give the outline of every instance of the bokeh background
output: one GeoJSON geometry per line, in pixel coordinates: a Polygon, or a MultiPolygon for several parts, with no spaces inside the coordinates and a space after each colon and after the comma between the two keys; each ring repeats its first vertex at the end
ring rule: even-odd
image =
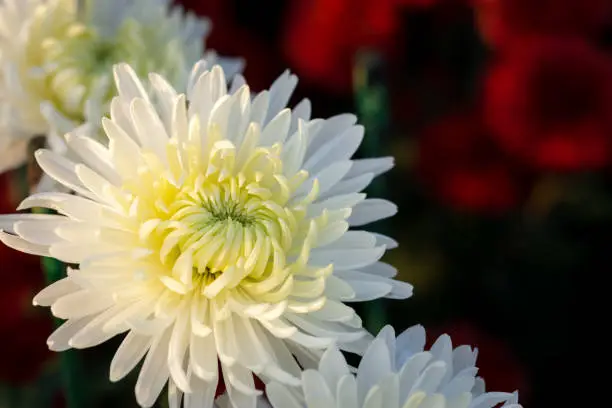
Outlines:
{"type": "MultiPolygon", "coordinates": [[[[397,167],[369,189],[369,194],[388,197],[399,205],[399,215],[374,227],[396,238],[401,245],[386,257],[399,271],[399,278],[415,285],[414,297],[406,301],[382,301],[359,307],[369,329],[375,332],[385,323],[392,323],[398,332],[418,322],[425,325],[431,338],[449,332],[455,344],[473,344],[480,349],[479,365],[490,389],[505,391],[519,390],[525,408],[567,406],[562,390],[569,388],[570,333],[574,291],[570,283],[578,273],[584,281],[605,273],[612,213],[612,2],[608,0],[188,0],[176,2],[213,20],[214,28],[207,44],[221,54],[243,56],[247,62],[245,75],[254,90],[264,89],[287,67],[301,78],[294,99],[311,98],[314,116],[325,117],[344,112],[356,112],[367,129],[361,156],[395,155],[397,167]]],[[[82,391],[89,400],[88,407],[135,406],[132,390],[134,378],[112,385],[105,379],[114,343],[92,350],[55,354],[48,352],[44,341],[54,325],[46,310],[32,308],[31,298],[45,283],[37,258],[0,247],[0,349],[7,351],[0,362],[0,408],[63,407],[62,380],[58,370],[59,358],[78,360],[82,391]]],[[[11,212],[25,192],[14,181],[24,177],[25,168],[0,177],[1,212],[11,212]]]]}

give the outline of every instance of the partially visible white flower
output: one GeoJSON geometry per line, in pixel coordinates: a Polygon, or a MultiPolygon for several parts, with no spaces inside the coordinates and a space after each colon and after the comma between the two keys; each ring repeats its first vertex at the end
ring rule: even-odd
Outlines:
{"type": "Polygon", "coordinates": [[[273,382],[267,386],[267,394],[273,408],[491,408],[503,403],[503,408],[522,408],[518,403],[518,395],[499,392],[485,392],[484,381],[477,376],[476,361],[477,351],[466,345],[453,348],[449,335],[440,336],[429,351],[425,351],[425,331],[422,326],[415,326],[400,334],[396,340],[393,328],[387,325],[370,346],[360,363],[356,376],[351,373],[351,369],[338,349],[332,346],[324,353],[317,370],[309,369],[302,372],[302,388],[292,387],[273,382]]]}
{"type": "MultiPolygon", "coordinates": [[[[77,7],[78,0],[4,0],[0,5],[0,109],[6,113],[0,126],[0,138],[13,140],[0,142],[0,148],[39,135],[44,135],[57,139],[50,143],[59,148],[64,148],[62,138],[65,133],[82,125],[81,133],[95,136],[98,132],[101,117],[109,112],[109,101],[116,93],[112,76],[112,65],[121,62],[129,62],[139,76],[146,77],[149,72],[157,72],[163,75],[172,86],[179,87],[185,84],[191,66],[203,57],[209,57],[212,63],[218,62],[215,54],[203,55],[203,41],[211,26],[207,20],[199,20],[190,14],[184,15],[179,8],[170,9],[170,0],[84,0],[82,10],[77,7]]],[[[233,70],[240,69],[239,61],[224,60],[233,70]]],[[[0,171],[4,171],[6,159],[0,156],[0,171]]],[[[1,150],[0,155],[9,154],[7,150],[1,150]]]]}
{"type": "Polygon", "coordinates": [[[254,389],[254,374],[265,382],[272,380],[297,385],[302,368],[315,367],[324,350],[335,342],[343,349],[362,354],[371,340],[356,312],[345,303],[383,298],[403,299],[412,295],[412,285],[392,279],[397,271],[380,260],[387,249],[397,246],[393,239],[361,229],[364,225],[396,214],[394,203],[362,194],[374,177],[393,168],[393,158],[352,159],[365,135],[354,115],[345,114],[326,119],[311,119],[311,103],[305,99],[293,109],[285,108],[298,81],[286,71],[266,90],[254,97],[238,75],[229,89],[221,66],[207,70],[205,63],[197,63],[187,83],[187,94],[175,91],[162,76],[151,74],[152,94],[127,64],[116,66],[115,75],[119,96],[111,100],[110,117],[102,120],[110,142],[107,147],[90,138],[69,133],[66,139],[74,160],[45,149],[36,153],[38,164],[48,174],[77,194],[39,193],[22,201],[19,210],[41,207],[53,209],[61,215],[19,214],[0,216],[0,240],[15,249],[80,265],[68,271],[68,276],[46,288],[33,299],[37,305],[50,306],[54,315],[67,320],[47,341],[54,351],[95,346],[117,335],[127,333],[112,362],[110,374],[112,382],[122,379],[144,358],[136,386],[137,401],[144,407],[152,406],[167,382],[171,407],[178,407],[182,398],[186,407],[210,407],[221,374],[234,406],[252,408],[259,392],[254,389]]]}

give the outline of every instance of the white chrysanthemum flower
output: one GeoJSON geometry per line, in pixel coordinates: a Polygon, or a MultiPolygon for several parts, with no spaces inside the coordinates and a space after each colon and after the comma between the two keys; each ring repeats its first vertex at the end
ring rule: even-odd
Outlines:
{"type": "Polygon", "coordinates": [[[425,331],[422,326],[415,326],[400,334],[396,340],[393,328],[387,325],[369,347],[360,364],[355,377],[343,356],[337,348],[331,347],[324,353],[317,370],[309,369],[302,373],[302,387],[296,388],[273,382],[267,386],[267,395],[273,408],[492,408],[504,403],[503,408],[520,408],[517,393],[485,392],[484,381],[476,376],[477,370],[475,366],[477,351],[468,346],[461,346],[454,349],[449,335],[440,336],[429,351],[425,351],[425,331]]]}
{"type": "MultiPolygon", "coordinates": [[[[196,19],[191,13],[183,17],[179,8],[169,9],[170,0],[84,0],[82,10],[77,9],[78,0],[4,0],[0,5],[0,105],[5,123],[0,123],[6,130],[0,134],[0,139],[11,138],[23,143],[33,136],[44,135],[57,139],[54,145],[61,144],[60,136],[78,126],[85,126],[84,131],[90,133],[99,126],[100,118],[108,112],[108,104],[115,91],[111,74],[113,64],[127,61],[143,78],[150,72],[159,72],[175,87],[184,86],[191,66],[203,56],[203,39],[209,30],[209,21],[196,19]]],[[[0,156],[0,172],[8,168],[8,152],[3,151],[7,157],[0,156]]],[[[234,68],[239,69],[236,61],[229,61],[234,68]]],[[[9,141],[1,141],[0,146],[9,145],[9,141]]],[[[210,54],[210,59],[215,60],[215,54],[210,54]]]]}
{"type": "Polygon", "coordinates": [[[343,302],[410,297],[412,286],[392,279],[396,269],[379,261],[387,248],[396,245],[390,238],[360,230],[348,230],[395,214],[396,205],[381,199],[369,199],[361,192],[375,176],[392,168],[392,158],[351,160],[365,134],[354,115],[345,114],[328,119],[310,119],[310,102],[304,99],[293,111],[285,108],[298,79],[286,73],[253,99],[241,76],[237,76],[228,92],[223,71],[219,66],[203,72],[204,64],[195,65],[186,95],[176,93],[160,75],[151,74],[153,93],[150,97],[132,69],[124,63],[114,69],[119,96],[111,101],[111,117],[102,121],[110,142],[108,148],[90,138],[72,135],[66,137],[70,149],[79,159],[75,162],[47,149],[36,152],[37,162],[46,173],[78,194],[40,193],[23,200],[19,210],[46,206],[62,215],[15,214],[0,217],[1,241],[23,252],[53,257],[80,266],[36,296],[35,304],[49,306],[55,316],[69,320],[47,340],[54,351],[95,346],[120,333],[128,332],[111,365],[111,380],[120,380],[146,355],[136,387],[137,401],[143,406],[151,406],[168,380],[172,406],[178,406],[182,391],[187,406],[210,406],[218,379],[217,358],[231,399],[237,407],[252,407],[258,394],[254,389],[253,373],[264,379],[299,385],[300,367],[315,367],[324,349],[336,341],[345,350],[363,353],[370,340],[354,310],[343,302]]]}

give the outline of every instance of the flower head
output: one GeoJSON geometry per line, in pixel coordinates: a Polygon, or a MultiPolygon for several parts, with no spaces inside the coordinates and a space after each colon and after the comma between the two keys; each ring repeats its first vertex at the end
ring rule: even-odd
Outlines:
{"type": "Polygon", "coordinates": [[[484,381],[476,375],[477,370],[475,366],[477,351],[469,346],[460,346],[454,349],[450,337],[446,335],[440,336],[430,350],[425,351],[425,331],[422,326],[411,327],[396,338],[392,327],[386,326],[366,351],[355,377],[338,348],[331,347],[324,353],[317,370],[309,369],[302,372],[303,388],[293,388],[273,382],[267,386],[268,397],[274,408],[357,408],[361,407],[410,408],[492,408],[504,403],[503,408],[520,408],[516,394],[496,392],[484,392],[484,381]]]}
{"type": "Polygon", "coordinates": [[[46,173],[78,194],[38,193],[24,200],[19,208],[46,207],[58,211],[60,215],[17,214],[0,217],[1,241],[23,252],[49,256],[80,266],[36,296],[34,303],[50,307],[55,316],[68,320],[47,341],[53,350],[95,346],[120,333],[128,333],[110,365],[113,382],[126,375],[146,355],[136,386],[137,401],[143,406],[151,406],[169,379],[170,398],[178,398],[184,392],[187,405],[212,401],[219,376],[218,359],[232,404],[250,407],[257,395],[252,377],[298,385],[301,367],[313,367],[326,347],[336,341],[348,351],[362,353],[369,340],[355,311],[343,303],[384,297],[405,298],[411,295],[412,286],[392,279],[396,270],[379,260],[393,239],[359,230],[348,230],[395,214],[394,204],[360,194],[375,176],[393,167],[391,158],[351,160],[365,133],[352,114],[311,120],[309,100],[302,101],[293,111],[285,107],[298,79],[285,72],[269,89],[252,98],[248,87],[238,75],[228,93],[224,72],[218,65],[208,71],[204,62],[195,65],[185,94],[179,94],[159,75],[151,74],[152,95],[148,94],[132,68],[124,64],[116,67],[115,75],[119,96],[112,99],[109,118],[103,118],[103,127],[110,141],[108,148],[90,138],[67,134],[67,143],[75,162],[47,149],[36,152],[38,163],[46,173]]]}
{"type": "Polygon", "coordinates": [[[208,21],[198,20],[191,15],[183,16],[178,8],[168,11],[168,0],[85,0],[80,10],[77,0],[6,0],[0,6],[0,102],[5,126],[10,131],[2,133],[1,138],[27,139],[37,135],[60,136],[78,126],[85,125],[89,133],[99,126],[100,118],[108,112],[108,103],[116,92],[111,75],[113,64],[127,61],[141,77],[151,72],[160,72],[174,86],[185,84],[190,67],[202,57],[202,41],[209,29],[208,21]]]}

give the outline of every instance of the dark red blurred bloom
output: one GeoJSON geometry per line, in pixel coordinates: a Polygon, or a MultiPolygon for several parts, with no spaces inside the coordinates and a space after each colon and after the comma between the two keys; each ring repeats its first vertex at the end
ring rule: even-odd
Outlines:
{"type": "Polygon", "coordinates": [[[501,47],[520,39],[525,35],[542,34],[548,34],[558,36],[589,36],[598,33],[605,25],[610,23],[612,18],[612,2],[608,0],[472,0],[475,6],[480,27],[485,40],[492,45],[501,47]]]}
{"type": "Polygon", "coordinates": [[[529,391],[527,387],[526,374],[524,369],[505,342],[492,336],[469,322],[457,322],[450,325],[432,329],[428,329],[428,348],[441,334],[448,334],[451,338],[454,347],[461,345],[468,345],[478,348],[478,357],[477,361],[478,375],[484,379],[487,390],[506,392],[513,392],[518,390],[522,400],[529,391]]]}
{"type": "MultiPolygon", "coordinates": [[[[0,367],[0,382],[21,383],[33,380],[38,374],[43,364],[53,354],[48,350],[45,340],[51,332],[52,321],[44,311],[35,309],[31,303],[33,296],[44,286],[44,277],[40,267],[40,262],[38,257],[21,253],[0,244],[0,273],[2,277],[2,283],[0,287],[0,346],[8,352],[3,355],[0,367]]],[[[5,173],[0,178],[0,213],[9,213],[14,212],[15,205],[10,200],[11,195],[9,189],[9,174],[5,173]]]]}
{"type": "Polygon", "coordinates": [[[490,138],[478,115],[474,113],[449,116],[424,131],[419,141],[418,173],[426,189],[440,200],[448,205],[464,210],[494,213],[509,210],[518,204],[522,197],[522,188],[511,165],[500,152],[490,138]]]}
{"type": "Polygon", "coordinates": [[[529,38],[492,68],[486,81],[485,102],[488,123],[500,144],[512,154],[525,160],[536,168],[557,171],[598,169],[609,163],[611,158],[612,136],[612,59],[583,41],[554,38],[529,38]]]}
{"type": "Polygon", "coordinates": [[[398,35],[401,28],[401,7],[406,6],[427,6],[438,0],[294,0],[288,13],[283,40],[283,50],[290,64],[299,76],[305,80],[324,86],[330,91],[340,93],[351,92],[352,68],[356,52],[361,48],[376,47],[377,51],[390,52],[396,48],[398,35]]]}

